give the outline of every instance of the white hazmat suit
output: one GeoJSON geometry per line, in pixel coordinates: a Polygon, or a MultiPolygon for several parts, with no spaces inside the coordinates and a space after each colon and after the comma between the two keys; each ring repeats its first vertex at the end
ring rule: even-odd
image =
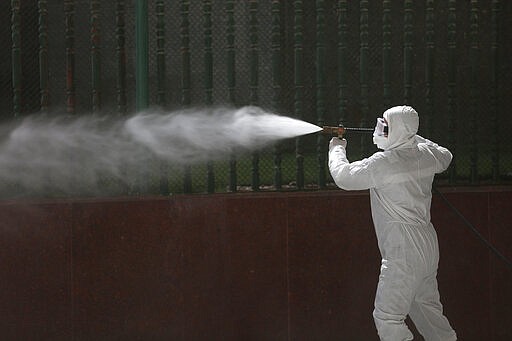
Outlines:
{"type": "Polygon", "coordinates": [[[346,141],[334,137],[329,144],[329,169],[336,185],[345,190],[359,190],[370,189],[371,211],[382,260],[373,314],[376,327],[381,340],[391,341],[412,340],[413,336],[405,323],[406,315],[410,316],[418,330],[427,341],[436,340],[456,340],[456,335],[443,313],[436,280],[439,256],[437,236],[430,217],[431,197],[431,189],[434,175],[447,169],[453,157],[449,150],[417,135],[419,120],[417,112],[409,106],[398,106],[386,110],[377,125],[374,135],[374,143],[382,150],[363,160],[350,163],[346,156],[346,141]],[[388,127],[387,136],[381,132],[384,124],[388,127]]]}

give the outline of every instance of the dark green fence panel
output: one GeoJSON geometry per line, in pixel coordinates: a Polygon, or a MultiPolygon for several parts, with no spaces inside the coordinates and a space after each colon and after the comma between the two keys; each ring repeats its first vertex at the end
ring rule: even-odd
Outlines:
{"type": "MultiPolygon", "coordinates": [[[[506,114],[511,104],[512,76],[510,55],[512,34],[507,25],[512,14],[512,2],[495,0],[401,1],[294,0],[200,1],[180,0],[132,1],[66,0],[59,2],[44,0],[11,1],[0,4],[11,11],[0,11],[0,29],[5,36],[0,63],[2,70],[0,88],[5,117],[24,116],[38,111],[52,113],[62,111],[72,115],[128,115],[154,105],[165,111],[196,107],[257,105],[269,110],[320,125],[373,126],[376,118],[388,107],[405,103],[413,105],[421,114],[420,133],[450,148],[455,157],[448,171],[437,178],[452,184],[500,184],[512,181],[512,150],[505,127],[512,125],[512,116],[506,114]]],[[[118,194],[153,193],[157,194],[237,191],[322,189],[334,187],[326,165],[328,137],[314,135],[285,140],[260,150],[192,166],[175,165],[155,159],[144,166],[142,178],[119,188],[118,194]]],[[[351,161],[376,152],[370,136],[348,135],[348,156],[351,161]]],[[[105,179],[106,186],[114,186],[116,179],[105,179]]]]}

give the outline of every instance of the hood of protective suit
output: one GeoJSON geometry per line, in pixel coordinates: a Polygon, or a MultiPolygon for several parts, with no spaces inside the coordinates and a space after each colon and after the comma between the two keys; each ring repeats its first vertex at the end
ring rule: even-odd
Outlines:
{"type": "Polygon", "coordinates": [[[384,119],[387,121],[388,127],[388,134],[387,138],[382,138],[378,140],[377,146],[381,149],[388,150],[412,147],[415,143],[415,136],[418,130],[419,124],[419,116],[415,109],[409,106],[397,106],[386,110],[383,114],[384,119]]]}

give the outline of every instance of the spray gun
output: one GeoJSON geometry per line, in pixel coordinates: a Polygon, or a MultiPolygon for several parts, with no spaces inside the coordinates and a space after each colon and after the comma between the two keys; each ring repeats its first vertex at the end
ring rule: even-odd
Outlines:
{"type": "Polygon", "coordinates": [[[333,137],[337,137],[342,138],[344,134],[348,132],[363,133],[373,133],[375,129],[371,128],[347,127],[344,127],[341,123],[338,127],[332,126],[323,126],[321,133],[333,137]]]}

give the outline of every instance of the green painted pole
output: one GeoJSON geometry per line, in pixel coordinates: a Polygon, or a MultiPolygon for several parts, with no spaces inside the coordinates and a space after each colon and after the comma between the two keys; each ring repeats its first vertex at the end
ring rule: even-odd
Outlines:
{"type": "Polygon", "coordinates": [[[75,45],[74,22],[74,15],[75,11],[74,6],[74,0],[64,0],[65,26],[65,43],[66,65],[66,109],[67,113],[72,115],[75,114],[76,106],[75,79],[75,45]]]}
{"type": "MultiPolygon", "coordinates": [[[[236,52],[235,47],[235,0],[227,0],[225,10],[227,18],[226,39],[227,37],[226,53],[227,81],[228,95],[229,103],[234,105],[236,102],[235,94],[236,80],[235,56],[236,52]]],[[[237,192],[237,160],[235,155],[231,155],[229,165],[229,191],[233,192],[237,192]]]]}
{"type": "Polygon", "coordinates": [[[347,0],[343,0],[338,2],[339,11],[338,16],[338,46],[337,50],[338,64],[338,72],[337,76],[338,88],[338,123],[346,126],[347,116],[347,53],[348,47],[347,43],[348,23],[348,4],[347,0]]]}
{"type": "Polygon", "coordinates": [[[136,30],[135,34],[136,56],[136,73],[135,77],[136,87],[136,110],[139,111],[145,110],[149,105],[149,97],[148,74],[149,67],[148,56],[148,7],[147,0],[136,0],[136,4],[135,8],[136,12],[136,30]]]}
{"type": "Polygon", "coordinates": [[[413,20],[413,0],[405,0],[404,5],[404,41],[403,56],[404,78],[404,104],[411,104],[412,98],[412,74],[413,60],[412,62],[413,54],[413,29],[414,25],[413,20]]]}
{"type": "MultiPolygon", "coordinates": [[[[249,10],[250,20],[249,24],[250,46],[249,50],[250,56],[250,83],[249,87],[250,91],[250,101],[252,105],[257,105],[259,101],[258,95],[259,81],[259,54],[258,17],[258,0],[249,0],[249,10]]],[[[259,191],[260,183],[259,164],[260,158],[258,152],[254,152],[252,156],[252,176],[251,187],[253,191],[259,191]]]]}
{"type": "MultiPolygon", "coordinates": [[[[190,4],[190,0],[181,0],[180,10],[181,16],[180,33],[181,43],[180,41],[181,49],[182,64],[181,77],[181,103],[184,107],[191,105],[191,71],[190,48],[190,23],[189,18],[190,4]]],[[[183,187],[184,193],[192,193],[192,174],[190,166],[184,166],[183,187]]]]}
{"type": "MultiPolygon", "coordinates": [[[[204,32],[204,82],[205,102],[209,107],[213,102],[213,70],[212,29],[212,0],[203,0],[204,32]]],[[[207,170],[207,193],[214,193],[215,189],[215,181],[214,164],[210,159],[206,164],[207,170]]]]}
{"type": "Polygon", "coordinates": [[[116,49],[117,67],[117,112],[122,115],[126,114],[127,110],[126,85],[126,54],[125,39],[126,41],[125,32],[125,0],[117,0],[116,7],[116,29],[117,45],[116,49]]]}
{"type": "MultiPolygon", "coordinates": [[[[294,3],[294,114],[297,119],[303,119],[304,82],[303,79],[304,55],[303,40],[303,19],[304,15],[303,10],[303,0],[295,0],[294,3]]],[[[301,191],[304,187],[304,166],[303,141],[302,137],[297,137],[295,141],[296,157],[296,176],[297,188],[301,191]]]]}
{"type": "Polygon", "coordinates": [[[447,35],[448,43],[448,87],[447,91],[448,99],[448,130],[449,148],[454,156],[449,168],[449,183],[452,184],[456,182],[457,175],[456,163],[457,165],[456,140],[457,121],[456,116],[457,111],[456,102],[456,86],[457,64],[457,41],[456,22],[457,20],[456,15],[457,11],[456,6],[456,0],[449,0],[448,19],[448,37],[447,35]]]}
{"type": "Polygon", "coordinates": [[[478,0],[471,0],[470,7],[470,42],[469,59],[471,71],[470,88],[470,115],[469,119],[470,127],[470,179],[471,184],[476,184],[479,178],[478,171],[478,143],[477,139],[478,135],[478,128],[477,117],[478,113],[479,85],[480,87],[479,76],[480,69],[479,62],[480,57],[479,34],[479,15],[478,0]]]}
{"type": "MultiPolygon", "coordinates": [[[[368,127],[369,103],[369,68],[368,64],[369,56],[369,28],[368,1],[362,0],[360,3],[360,92],[361,114],[360,127],[368,127]]],[[[361,158],[368,154],[368,138],[365,136],[361,136],[361,158]]]]}
{"type": "Polygon", "coordinates": [[[431,136],[434,111],[433,96],[434,69],[435,43],[434,18],[434,0],[427,0],[426,18],[425,16],[426,24],[426,33],[425,78],[426,92],[425,96],[426,104],[425,113],[426,119],[423,119],[424,125],[422,129],[426,134],[426,136],[431,136]]]}
{"type": "MultiPolygon", "coordinates": [[[[157,60],[157,103],[159,107],[164,108],[167,102],[166,93],[166,64],[165,41],[165,5],[164,0],[157,0],[155,4],[156,19],[156,38],[157,46],[156,50],[157,60]]],[[[160,194],[165,196],[170,194],[169,183],[169,171],[168,162],[163,159],[160,163],[160,178],[159,180],[160,194]]]]}
{"type": "Polygon", "coordinates": [[[391,106],[391,81],[392,77],[391,73],[392,59],[391,53],[392,41],[392,28],[391,5],[391,0],[384,0],[383,3],[383,57],[382,61],[383,75],[383,98],[384,110],[391,106]]]}
{"type": "Polygon", "coordinates": [[[501,4],[499,0],[492,0],[491,19],[492,30],[491,51],[491,60],[490,64],[491,72],[491,120],[494,131],[492,139],[492,179],[495,183],[499,181],[500,173],[500,140],[499,136],[500,128],[500,112],[498,109],[498,82],[499,74],[498,69],[499,65],[499,46],[498,39],[500,10],[501,4]]]}
{"type": "Polygon", "coordinates": [[[100,23],[99,19],[100,7],[100,1],[96,0],[91,0],[90,5],[90,26],[91,54],[90,52],[91,60],[91,68],[92,90],[92,111],[95,112],[99,111],[101,107],[101,89],[100,91],[101,83],[101,66],[100,43],[100,23]]]}
{"type": "MultiPolygon", "coordinates": [[[[325,113],[325,98],[326,76],[325,65],[326,61],[325,48],[325,0],[316,0],[316,44],[315,48],[316,70],[316,80],[315,84],[316,92],[316,105],[317,125],[321,127],[324,125],[325,113]]],[[[317,140],[318,184],[321,189],[326,188],[326,162],[325,139],[324,134],[318,134],[317,140]]]]}
{"type": "Polygon", "coordinates": [[[48,57],[48,17],[47,0],[39,0],[38,4],[39,12],[39,60],[40,82],[40,109],[44,112],[48,110],[49,102],[49,80],[48,57]]]}
{"type": "MultiPolygon", "coordinates": [[[[275,110],[279,111],[281,98],[281,63],[282,59],[281,52],[281,0],[272,0],[272,35],[271,39],[272,43],[272,84],[273,90],[272,105],[275,110]]],[[[274,185],[276,190],[282,189],[282,158],[280,144],[276,143],[274,150],[274,185]]]]}
{"type": "Polygon", "coordinates": [[[20,4],[20,0],[13,0],[11,3],[11,19],[12,41],[12,77],[13,99],[13,114],[15,118],[21,114],[22,92],[22,74],[21,51],[21,25],[20,4]]]}

